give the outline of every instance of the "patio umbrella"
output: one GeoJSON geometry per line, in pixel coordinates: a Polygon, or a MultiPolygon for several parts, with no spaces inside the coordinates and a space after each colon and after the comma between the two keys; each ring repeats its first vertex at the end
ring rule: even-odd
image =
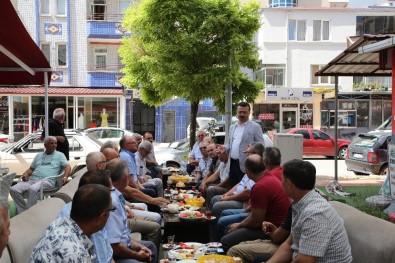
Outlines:
{"type": "MultiPolygon", "coordinates": [[[[48,61],[40,49],[31,37],[24,26],[10,1],[11,0],[3,0],[0,9],[0,85],[11,85],[15,86],[22,85],[45,85],[45,127],[48,128],[48,89],[49,81],[52,69],[51,69],[48,61]]],[[[49,129],[45,129],[47,134],[49,129]]]]}

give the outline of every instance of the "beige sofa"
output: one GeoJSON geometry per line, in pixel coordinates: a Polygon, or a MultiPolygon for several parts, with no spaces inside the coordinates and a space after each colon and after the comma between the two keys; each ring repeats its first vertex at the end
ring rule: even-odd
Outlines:
{"type": "Polygon", "coordinates": [[[353,261],[355,263],[395,263],[395,225],[387,221],[366,214],[352,207],[342,203],[334,201],[330,201],[331,205],[335,208],[338,213],[343,219],[350,243],[352,251],[353,261]]]}
{"type": "Polygon", "coordinates": [[[29,262],[32,251],[34,247],[46,228],[47,228],[52,221],[56,219],[57,215],[65,204],[64,200],[57,198],[48,198],[38,203],[24,212],[10,219],[10,226],[11,234],[7,245],[0,260],[0,263],[12,263],[10,262],[20,263],[29,262]]]}

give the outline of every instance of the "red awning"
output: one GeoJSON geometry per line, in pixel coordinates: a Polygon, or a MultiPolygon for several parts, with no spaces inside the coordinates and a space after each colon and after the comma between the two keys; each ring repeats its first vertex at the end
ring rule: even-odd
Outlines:
{"type": "Polygon", "coordinates": [[[48,71],[48,81],[50,81],[50,65],[42,52],[30,36],[20,19],[10,1],[11,0],[2,0],[0,11],[0,85],[44,85],[44,71],[48,71]]]}

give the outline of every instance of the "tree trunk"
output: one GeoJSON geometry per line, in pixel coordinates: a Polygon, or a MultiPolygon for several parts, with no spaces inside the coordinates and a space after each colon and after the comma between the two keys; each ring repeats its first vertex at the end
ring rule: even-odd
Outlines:
{"type": "Polygon", "coordinates": [[[198,101],[196,102],[191,102],[191,106],[190,104],[191,110],[191,115],[190,122],[191,120],[190,127],[190,135],[189,133],[190,139],[190,148],[191,150],[194,144],[195,144],[196,134],[196,122],[197,114],[199,106],[199,102],[198,101]]]}

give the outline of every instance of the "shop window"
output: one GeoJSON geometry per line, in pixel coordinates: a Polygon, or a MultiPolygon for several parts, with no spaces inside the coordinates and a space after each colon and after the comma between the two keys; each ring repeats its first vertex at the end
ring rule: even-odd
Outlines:
{"type": "Polygon", "coordinates": [[[301,104],[300,107],[300,127],[303,128],[312,128],[313,120],[313,105],[311,104],[301,104]]]}
{"type": "MultiPolygon", "coordinates": [[[[29,97],[15,96],[13,98],[14,115],[13,118],[13,123],[14,141],[17,141],[25,136],[30,133],[29,122],[29,97]]],[[[32,124],[35,125],[34,121],[32,124]]],[[[7,127],[8,131],[9,127],[7,127]]]]}
{"type": "MultiPolygon", "coordinates": [[[[356,111],[341,111],[339,110],[337,119],[338,127],[356,127],[356,111]]],[[[335,125],[335,111],[321,111],[321,126],[328,127],[334,127],[335,125]]]]}
{"type": "Polygon", "coordinates": [[[383,121],[387,119],[391,116],[392,112],[392,104],[391,100],[385,100],[387,101],[383,101],[383,121]]]}
{"type": "MultiPolygon", "coordinates": [[[[357,127],[369,127],[369,101],[358,101],[357,104],[357,127]]],[[[381,113],[379,116],[380,116],[381,119],[381,113]]]]}
{"type": "Polygon", "coordinates": [[[306,20],[295,20],[291,19],[288,24],[289,28],[288,29],[288,40],[293,41],[305,41],[306,35],[306,20]]]}
{"type": "MultiPolygon", "coordinates": [[[[267,130],[271,130],[275,129],[276,131],[280,131],[279,115],[280,113],[280,104],[276,104],[272,103],[274,104],[254,104],[253,107],[253,115],[254,119],[260,119],[262,128],[267,131],[267,130]],[[269,114],[273,114],[275,119],[271,118],[265,119],[259,118],[260,113],[269,114]]],[[[264,115],[266,116],[264,117],[268,116],[270,115],[264,115]]]]}

